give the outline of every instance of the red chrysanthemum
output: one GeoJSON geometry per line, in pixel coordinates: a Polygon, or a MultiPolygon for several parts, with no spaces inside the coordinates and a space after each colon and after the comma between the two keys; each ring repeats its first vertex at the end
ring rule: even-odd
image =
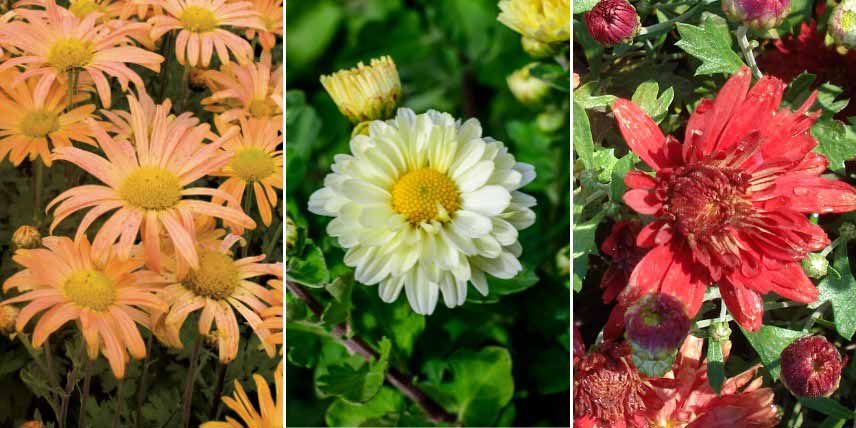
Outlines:
{"type": "MultiPolygon", "coordinates": [[[[732,378],[725,380],[719,395],[710,387],[707,372],[707,363],[701,359],[703,340],[690,335],[684,343],[671,372],[667,377],[651,381],[660,397],[664,399],[664,404],[650,421],[648,426],[663,427],[707,428],[773,428],[780,422],[780,415],[773,403],[774,395],[770,388],[762,388],[763,378],[756,376],[759,365],[754,366],[732,378]]],[[[731,343],[726,341],[723,345],[723,352],[727,356],[731,343]]]]}
{"type": "Polygon", "coordinates": [[[620,130],[630,148],[656,172],[656,176],[637,170],[628,173],[624,182],[629,188],[623,198],[625,203],[637,212],[655,218],[637,235],[637,245],[652,248],[636,266],[619,300],[626,304],[644,294],[657,291],[677,297],[687,305],[689,317],[694,317],[700,309],[707,284],[717,282],[724,302],[735,319],[745,328],[755,332],[761,326],[763,311],[762,294],[773,292],[794,301],[808,303],[815,301],[819,292],[803,271],[799,263],[809,252],[821,250],[830,243],[823,229],[809,222],[804,213],[839,213],[856,210],[856,189],[843,182],[819,177],[827,168],[827,158],[811,151],[818,144],[809,131],[820,112],[806,114],[816,97],[816,92],[795,112],[778,109],[785,85],[778,78],[764,77],[752,88],[750,71],[745,67],[726,82],[714,100],[703,99],[689,119],[683,145],[671,136],[665,137],[657,126],[638,106],[627,100],[616,99],[613,109],[620,130]]]}
{"type": "Polygon", "coordinates": [[[646,421],[663,405],[653,387],[637,370],[632,364],[629,344],[608,341],[595,348],[592,352],[578,360],[574,367],[574,385],[573,394],[574,416],[574,428],[623,428],[628,427],[645,428],[649,426],[646,421]]]}
{"type": "Polygon", "coordinates": [[[817,75],[815,84],[830,82],[843,89],[842,97],[852,100],[847,107],[835,116],[842,121],[851,116],[856,116],[856,50],[850,50],[845,54],[839,53],[834,46],[826,46],[824,42],[824,34],[818,31],[816,22],[812,20],[801,24],[799,35],[789,35],[778,40],[759,57],[759,66],[765,73],[779,78],[785,81],[791,81],[801,73],[806,72],[817,75]]]}

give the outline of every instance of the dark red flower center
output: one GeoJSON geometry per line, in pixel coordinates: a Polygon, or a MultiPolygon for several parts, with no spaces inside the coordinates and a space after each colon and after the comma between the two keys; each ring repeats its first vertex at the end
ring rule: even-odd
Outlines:
{"type": "Polygon", "coordinates": [[[746,195],[750,176],[745,172],[701,165],[693,165],[675,171],[668,181],[666,179],[667,193],[665,210],[672,218],[681,233],[689,238],[691,242],[696,238],[702,240],[737,222],[752,211],[752,206],[746,195]]]}
{"type": "Polygon", "coordinates": [[[575,367],[574,384],[574,411],[575,417],[589,416],[604,421],[615,422],[643,411],[647,408],[644,396],[648,387],[643,381],[639,373],[629,361],[629,346],[625,344],[615,344],[607,342],[599,349],[582,358],[575,367]]]}

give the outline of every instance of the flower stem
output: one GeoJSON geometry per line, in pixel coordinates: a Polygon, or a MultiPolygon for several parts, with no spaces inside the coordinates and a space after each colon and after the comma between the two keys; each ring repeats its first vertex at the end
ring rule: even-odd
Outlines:
{"type": "Polygon", "coordinates": [[[208,420],[216,420],[219,416],[222,401],[220,397],[223,391],[228,364],[219,363],[217,373],[217,381],[214,395],[212,396],[215,401],[209,413],[208,420]]]}
{"type": "Polygon", "coordinates": [[[78,424],[78,428],[85,428],[86,416],[87,416],[86,407],[86,403],[88,399],[89,395],[91,379],[91,367],[94,361],[90,358],[86,358],[87,361],[84,370],[84,381],[81,398],[80,408],[80,412],[78,424]]]}
{"type": "MultiPolygon", "coordinates": [[[[426,394],[411,381],[411,377],[391,366],[386,375],[386,382],[398,389],[407,397],[413,401],[435,422],[453,423],[456,419],[454,415],[449,413],[435,401],[426,394]]],[[[333,327],[332,334],[347,348],[349,352],[358,354],[368,361],[378,358],[377,352],[358,336],[354,335],[349,337],[346,325],[342,324],[333,327]]],[[[323,307],[303,286],[291,281],[286,281],[288,290],[304,301],[311,311],[320,317],[323,313],[323,307]]]]}
{"type": "Polygon", "coordinates": [[[32,160],[33,191],[33,217],[34,221],[38,220],[41,214],[42,196],[42,191],[44,176],[44,162],[39,158],[32,160]]]}
{"type": "MultiPolygon", "coordinates": [[[[73,360],[71,363],[71,367],[68,373],[66,384],[60,407],[59,428],[65,428],[66,423],[70,398],[74,389],[78,372],[78,367],[73,360]]],[[[89,357],[86,354],[86,347],[85,345],[81,347],[81,359],[89,357]]]]}
{"type": "Polygon", "coordinates": [[[137,387],[136,394],[137,406],[135,414],[135,419],[134,428],[140,428],[142,408],[145,402],[145,391],[147,387],[146,383],[148,374],[150,357],[152,350],[153,339],[154,335],[150,333],[146,343],[146,353],[144,359],[142,372],[137,387]]]}
{"type": "MultiPolygon", "coordinates": [[[[251,213],[252,205],[252,200],[254,196],[254,190],[252,183],[248,181],[246,188],[245,196],[243,201],[243,212],[248,216],[252,217],[251,213]]],[[[252,231],[248,229],[244,229],[244,238],[245,240],[244,245],[241,250],[242,257],[247,257],[251,239],[252,235],[252,231]]]]}
{"type": "Polygon", "coordinates": [[[190,92],[191,92],[190,85],[190,73],[191,67],[188,61],[188,63],[184,65],[184,70],[182,78],[182,90],[180,102],[178,106],[179,110],[182,111],[186,110],[190,92]]]}
{"type": "MultiPolygon", "coordinates": [[[[167,32],[163,39],[161,49],[161,55],[166,59],[162,67],[165,68],[169,60],[169,57],[171,53],[172,43],[172,31],[167,32]]],[[[162,69],[160,73],[160,81],[159,94],[158,98],[161,103],[163,103],[165,97],[166,91],[165,91],[167,84],[167,70],[162,69]]]]}
{"type": "Polygon", "coordinates": [[[736,32],[737,41],[743,55],[755,78],[762,78],[762,73],[758,67],[750,44],[747,37],[748,27],[741,25],[736,32]]]}
{"type": "Polygon", "coordinates": [[[122,395],[124,383],[124,379],[118,379],[117,390],[113,400],[116,400],[116,406],[115,413],[113,418],[112,427],[115,428],[120,428],[120,423],[122,407],[123,402],[122,395]]]}
{"type": "Polygon", "coordinates": [[[649,26],[641,28],[640,33],[635,37],[638,39],[645,39],[655,37],[663,33],[669,32],[676,23],[683,22],[701,12],[706,5],[710,3],[709,1],[700,1],[682,14],[674,18],[649,26]]]}
{"type": "Polygon", "coordinates": [[[191,415],[191,405],[193,394],[193,388],[196,370],[202,343],[202,335],[199,335],[195,342],[191,358],[189,363],[188,372],[185,384],[182,417],[182,427],[189,428],[191,415]]]}

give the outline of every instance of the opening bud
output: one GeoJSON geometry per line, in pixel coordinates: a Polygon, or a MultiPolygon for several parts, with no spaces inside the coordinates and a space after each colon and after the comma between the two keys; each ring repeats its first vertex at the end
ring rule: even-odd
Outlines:
{"type": "Polygon", "coordinates": [[[387,119],[391,117],[396,107],[401,90],[401,84],[395,63],[389,56],[384,56],[378,59],[372,59],[368,67],[361,62],[355,68],[339,71],[331,75],[322,76],[320,80],[323,86],[332,98],[342,114],[355,124],[366,121],[387,119]]]}
{"type": "Polygon", "coordinates": [[[20,227],[13,233],[12,242],[16,249],[31,249],[41,247],[41,236],[39,232],[34,226],[25,225],[20,227]]]}
{"type": "Polygon", "coordinates": [[[590,33],[595,40],[606,46],[611,46],[623,43],[629,43],[639,32],[641,28],[640,19],[634,7],[625,0],[602,0],[585,14],[586,24],[590,33]]]}
{"type": "Polygon", "coordinates": [[[856,0],[846,0],[838,4],[830,15],[827,27],[828,33],[835,43],[850,48],[856,48],[856,0]]]}
{"type": "Polygon", "coordinates": [[[783,350],[780,357],[781,361],[781,375],[783,383],[795,396],[812,397],[828,397],[838,388],[844,361],[835,346],[822,336],[808,336],[797,340],[783,350]]]}
{"type": "Polygon", "coordinates": [[[821,278],[827,275],[829,263],[828,259],[823,255],[819,253],[810,253],[806,258],[802,260],[802,267],[808,277],[815,278],[821,278]]]}
{"type": "Polygon", "coordinates": [[[515,71],[507,77],[507,81],[509,88],[514,96],[522,103],[531,105],[540,102],[548,93],[550,89],[548,83],[531,75],[530,70],[537,66],[537,63],[531,63],[515,71]]]}
{"type": "Polygon", "coordinates": [[[780,25],[789,12],[790,8],[790,0],[722,0],[722,8],[725,13],[731,20],[756,30],[764,30],[773,28],[780,25]]]}
{"type": "Polygon", "coordinates": [[[663,293],[651,293],[643,296],[625,311],[625,326],[627,338],[631,345],[634,365],[643,373],[652,377],[661,377],[672,367],[677,351],[687,336],[689,332],[691,322],[687,314],[685,306],[681,301],[674,297],[663,293]]]}

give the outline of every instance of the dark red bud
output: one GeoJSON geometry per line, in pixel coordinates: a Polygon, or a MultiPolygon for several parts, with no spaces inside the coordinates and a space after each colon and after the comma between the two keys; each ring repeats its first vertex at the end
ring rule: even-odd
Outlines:
{"type": "Polygon", "coordinates": [[[786,348],[781,355],[781,370],[782,380],[786,387],[795,395],[807,397],[828,397],[838,388],[844,361],[835,346],[822,336],[809,336],[798,339],[786,348]]]}
{"type": "Polygon", "coordinates": [[[625,0],[602,0],[584,15],[588,29],[593,38],[603,45],[612,46],[624,42],[628,42],[639,33],[641,27],[639,18],[635,8],[625,0]]]}

